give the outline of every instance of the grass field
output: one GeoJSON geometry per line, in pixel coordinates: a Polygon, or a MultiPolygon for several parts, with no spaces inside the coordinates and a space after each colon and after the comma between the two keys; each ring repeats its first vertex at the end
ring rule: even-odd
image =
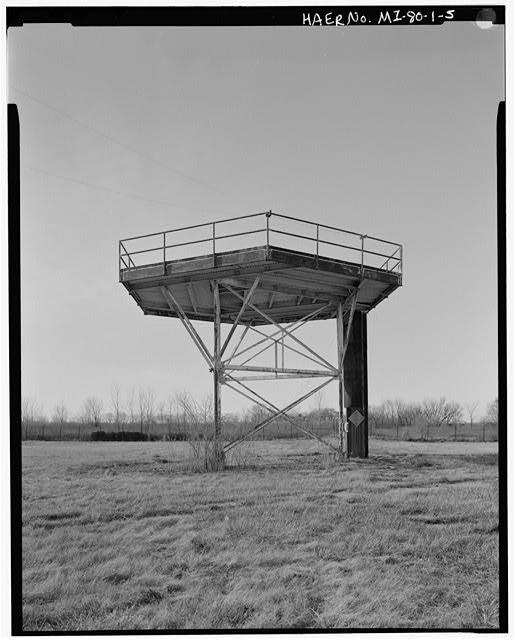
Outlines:
{"type": "Polygon", "coordinates": [[[315,441],[252,442],[236,452],[227,471],[200,474],[185,471],[188,443],[122,443],[28,442],[23,444],[23,609],[25,630],[297,628],[496,628],[498,624],[498,568],[497,443],[437,443],[371,441],[369,460],[351,460],[337,465],[315,441]]]}

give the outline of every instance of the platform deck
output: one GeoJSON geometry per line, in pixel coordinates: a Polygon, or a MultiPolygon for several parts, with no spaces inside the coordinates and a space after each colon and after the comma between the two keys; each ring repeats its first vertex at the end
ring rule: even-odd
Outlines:
{"type": "MultiPolygon", "coordinates": [[[[216,280],[220,283],[221,322],[233,323],[241,307],[241,302],[227,287],[244,296],[259,275],[259,282],[252,296],[251,304],[277,323],[293,322],[322,307],[326,307],[316,318],[321,319],[334,318],[338,302],[344,300],[359,286],[356,309],[367,313],[401,285],[401,274],[389,270],[302,252],[278,246],[265,245],[150,264],[120,269],[120,281],[146,315],[177,317],[177,313],[167,303],[162,288],[167,287],[190,319],[214,322],[212,282],[216,280]]],[[[261,325],[270,323],[266,318],[249,305],[239,320],[241,324],[261,325]]]]}

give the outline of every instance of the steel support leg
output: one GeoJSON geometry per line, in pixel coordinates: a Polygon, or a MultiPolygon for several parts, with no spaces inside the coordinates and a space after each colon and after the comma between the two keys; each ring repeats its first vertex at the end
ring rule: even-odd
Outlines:
{"type": "Polygon", "coordinates": [[[341,455],[343,455],[345,450],[344,441],[344,426],[345,422],[344,399],[344,381],[343,362],[344,358],[343,351],[343,304],[340,302],[337,309],[337,335],[338,357],[338,376],[339,398],[339,416],[338,427],[339,447],[341,455]]]}
{"type": "Polygon", "coordinates": [[[348,321],[348,327],[350,338],[345,355],[344,368],[344,400],[348,421],[347,446],[347,456],[352,457],[368,457],[368,415],[367,348],[366,314],[358,311],[348,321]]]}
{"type": "Polygon", "coordinates": [[[221,382],[220,378],[221,374],[221,322],[219,286],[216,280],[213,284],[214,312],[214,342],[213,365],[214,391],[214,419],[215,439],[219,441],[221,433],[221,382]]]}

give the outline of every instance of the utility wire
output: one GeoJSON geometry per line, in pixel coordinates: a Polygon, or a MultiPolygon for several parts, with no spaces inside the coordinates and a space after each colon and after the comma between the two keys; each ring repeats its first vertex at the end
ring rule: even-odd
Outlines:
{"type": "Polygon", "coordinates": [[[12,85],[8,85],[11,89],[37,103],[49,109],[80,126],[117,145],[124,149],[153,164],[169,171],[179,177],[216,192],[221,195],[235,199],[233,195],[223,191],[204,181],[176,169],[170,167],[166,164],[152,158],[143,154],[136,149],[126,144],[82,121],[54,106],[12,85]]]}
{"type": "Polygon", "coordinates": [[[176,208],[211,213],[221,213],[228,214],[227,210],[218,210],[193,207],[179,204],[164,200],[153,199],[139,194],[127,192],[96,184],[75,178],[50,172],[40,168],[22,164],[22,168],[28,170],[62,180],[74,183],[83,186],[119,195],[144,201],[155,204],[176,208]]]}

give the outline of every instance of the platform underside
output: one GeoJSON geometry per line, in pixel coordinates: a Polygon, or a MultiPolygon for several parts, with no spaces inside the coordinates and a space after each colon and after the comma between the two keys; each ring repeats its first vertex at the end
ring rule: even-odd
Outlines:
{"type": "MultiPolygon", "coordinates": [[[[259,275],[259,281],[252,295],[251,303],[273,321],[281,323],[299,320],[311,312],[324,308],[316,318],[321,319],[334,318],[338,301],[344,300],[358,287],[356,310],[367,312],[372,309],[401,285],[401,276],[386,270],[360,266],[362,265],[271,246],[263,246],[210,255],[176,260],[120,270],[120,280],[146,315],[177,317],[176,311],[168,304],[162,288],[166,287],[179,303],[189,319],[214,322],[212,283],[215,279],[220,285],[221,322],[233,323],[241,307],[241,302],[234,292],[244,297],[259,275]]],[[[249,305],[239,320],[241,324],[270,324],[266,318],[249,305]]]]}

